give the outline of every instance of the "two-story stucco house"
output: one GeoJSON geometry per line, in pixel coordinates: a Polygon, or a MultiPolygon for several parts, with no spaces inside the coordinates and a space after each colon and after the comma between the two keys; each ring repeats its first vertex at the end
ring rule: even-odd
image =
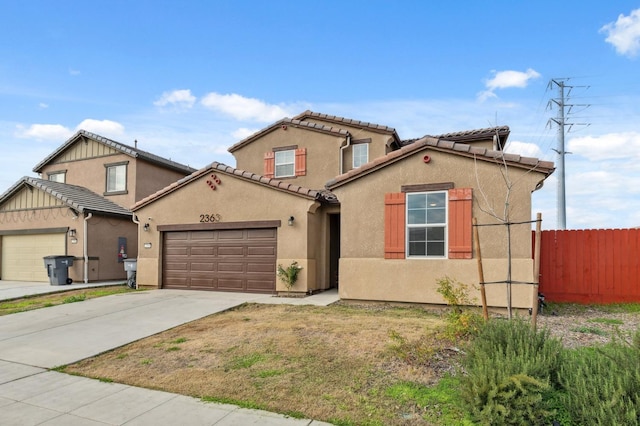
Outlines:
{"type": "MultiPolygon", "coordinates": [[[[443,303],[436,289],[436,280],[447,275],[470,284],[479,282],[472,244],[472,216],[482,223],[497,223],[491,212],[503,212],[507,201],[510,222],[531,220],[531,194],[553,170],[553,163],[501,152],[509,135],[508,127],[475,130],[403,141],[391,127],[306,111],[292,119],[284,118],[228,148],[237,160],[236,168],[215,162],[136,203],[132,208],[139,221],[138,285],[145,287],[278,293],[287,290],[276,274],[278,264],[285,267],[296,261],[302,268],[299,279],[291,291],[305,294],[338,287],[342,299],[424,303],[443,303]]],[[[480,229],[487,282],[502,280],[507,269],[505,230],[495,226],[480,229]]],[[[531,227],[523,226],[512,230],[512,280],[532,282],[531,227]]],[[[513,306],[529,306],[531,293],[523,287],[514,289],[513,306]]],[[[489,304],[505,307],[503,291],[497,284],[488,289],[489,304]]]]}
{"type": "Polygon", "coordinates": [[[189,167],[86,131],[80,130],[32,169],[39,177],[24,177],[0,196],[0,278],[4,280],[25,281],[48,281],[47,271],[42,258],[49,255],[67,255],[75,257],[69,272],[71,280],[84,282],[123,279],[126,275],[122,260],[138,255],[137,228],[129,208],[139,200],[194,171],[189,167]]]}

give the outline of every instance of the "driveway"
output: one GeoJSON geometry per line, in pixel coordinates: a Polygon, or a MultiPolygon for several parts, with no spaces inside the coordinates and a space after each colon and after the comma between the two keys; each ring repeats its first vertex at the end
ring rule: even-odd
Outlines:
{"type": "Polygon", "coordinates": [[[221,404],[204,404],[197,400],[178,395],[76,377],[47,370],[54,367],[75,362],[191,321],[232,308],[246,302],[326,305],[338,300],[337,291],[331,291],[305,298],[293,299],[251,294],[173,290],[149,290],[114,295],[4,316],[0,318],[0,424],[119,424],[157,425],[162,424],[225,425],[230,424],[315,425],[322,424],[311,420],[293,419],[279,415],[221,404]]]}

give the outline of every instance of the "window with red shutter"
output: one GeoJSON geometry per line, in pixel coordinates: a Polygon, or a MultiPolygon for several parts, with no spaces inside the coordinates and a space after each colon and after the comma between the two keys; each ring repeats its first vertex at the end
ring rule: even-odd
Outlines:
{"type": "Polygon", "coordinates": [[[306,176],[306,148],[295,149],[295,176],[306,176]]]}
{"type": "Polygon", "coordinates": [[[385,259],[405,259],[405,254],[405,193],[387,193],[385,196],[385,259]]]}
{"type": "Polygon", "coordinates": [[[275,169],[275,153],[273,152],[266,152],[264,155],[264,176],[268,178],[272,178],[274,177],[275,169]]]}
{"type": "Polygon", "coordinates": [[[450,259],[472,259],[472,188],[462,188],[448,190],[449,202],[449,214],[448,222],[449,230],[448,234],[449,242],[449,248],[448,250],[450,259]]]}

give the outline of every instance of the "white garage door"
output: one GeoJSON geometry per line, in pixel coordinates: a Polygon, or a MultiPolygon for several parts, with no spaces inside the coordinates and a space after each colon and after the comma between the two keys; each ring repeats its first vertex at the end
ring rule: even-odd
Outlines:
{"type": "Polygon", "coordinates": [[[26,281],[45,282],[49,280],[44,264],[43,257],[50,255],[62,255],[66,254],[65,239],[66,234],[60,234],[13,235],[5,235],[1,237],[2,241],[2,280],[13,281],[26,281]]]}

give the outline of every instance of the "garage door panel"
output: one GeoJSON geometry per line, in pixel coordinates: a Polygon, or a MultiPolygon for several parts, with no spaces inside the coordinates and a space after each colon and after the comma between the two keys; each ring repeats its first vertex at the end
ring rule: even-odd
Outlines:
{"type": "Polygon", "coordinates": [[[247,238],[252,240],[257,239],[275,239],[277,234],[276,233],[276,229],[268,228],[263,229],[251,229],[247,230],[247,238]]]}
{"type": "Polygon", "coordinates": [[[218,232],[218,240],[241,240],[241,241],[245,239],[246,234],[245,230],[221,230],[216,232],[218,232]]]}
{"type": "Polygon", "coordinates": [[[224,256],[228,256],[243,257],[245,252],[245,247],[243,246],[222,246],[218,248],[218,256],[222,257],[224,256]]]}
{"type": "Polygon", "coordinates": [[[166,232],[164,240],[163,275],[163,288],[171,288],[228,291],[258,292],[267,293],[275,291],[277,229],[242,229],[177,232],[177,236],[172,232],[166,232]]]}
{"type": "Polygon", "coordinates": [[[247,254],[249,257],[276,257],[276,248],[271,246],[252,246],[248,247],[247,254]]]}
{"type": "Polygon", "coordinates": [[[44,264],[43,257],[51,255],[62,255],[66,254],[66,233],[58,233],[54,234],[5,235],[1,237],[2,243],[2,256],[0,260],[2,267],[2,280],[21,281],[46,282],[49,280],[44,264]]]}
{"type": "Polygon", "coordinates": [[[274,265],[267,263],[248,263],[247,266],[247,273],[275,273],[275,269],[274,265]]]}
{"type": "Polygon", "coordinates": [[[191,262],[191,271],[206,271],[211,272],[215,271],[215,264],[213,263],[192,262],[191,262]]]}
{"type": "Polygon", "coordinates": [[[196,247],[191,247],[190,254],[193,256],[214,256],[215,254],[215,248],[211,246],[206,247],[194,246],[196,247]]]}

